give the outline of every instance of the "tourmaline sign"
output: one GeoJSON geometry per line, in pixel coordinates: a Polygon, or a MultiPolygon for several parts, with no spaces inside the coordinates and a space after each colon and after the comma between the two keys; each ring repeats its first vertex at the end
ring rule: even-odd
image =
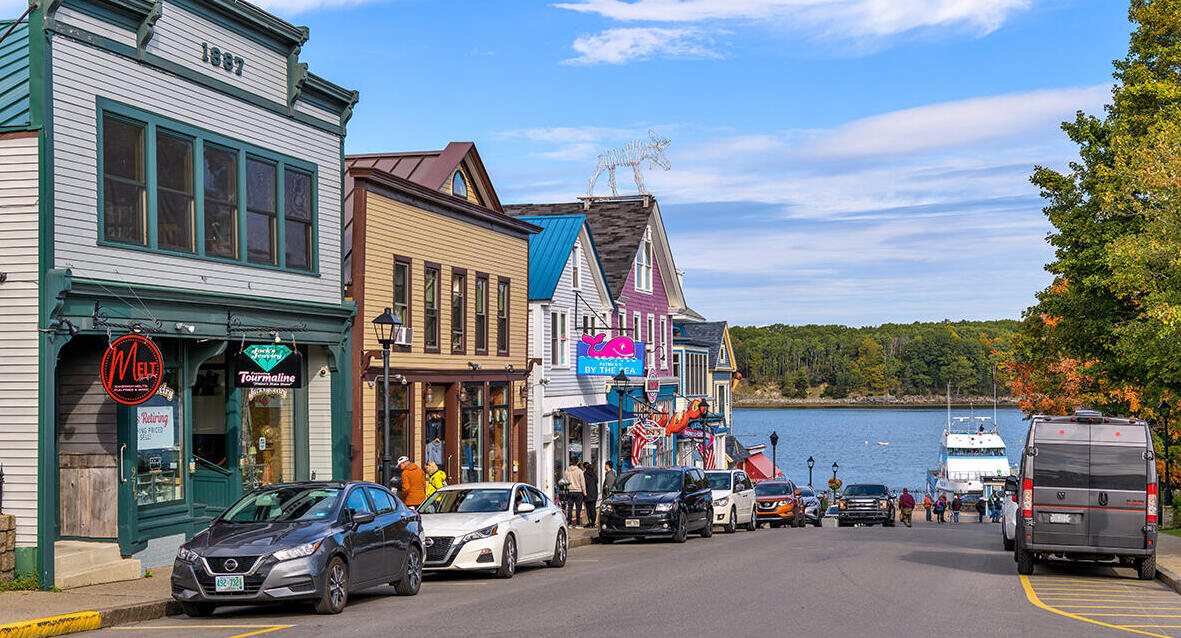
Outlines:
{"type": "Polygon", "coordinates": [[[288,388],[303,387],[303,367],[301,355],[286,345],[278,344],[264,344],[245,347],[235,358],[234,381],[235,387],[246,388],[288,388]]]}

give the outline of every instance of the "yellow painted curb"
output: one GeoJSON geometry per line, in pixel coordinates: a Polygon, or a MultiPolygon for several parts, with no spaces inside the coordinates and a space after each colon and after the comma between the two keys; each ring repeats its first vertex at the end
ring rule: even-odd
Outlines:
{"type": "Polygon", "coordinates": [[[0,625],[0,638],[41,638],[99,629],[101,624],[101,617],[99,613],[94,611],[81,612],[26,621],[8,624],[0,625]]]}

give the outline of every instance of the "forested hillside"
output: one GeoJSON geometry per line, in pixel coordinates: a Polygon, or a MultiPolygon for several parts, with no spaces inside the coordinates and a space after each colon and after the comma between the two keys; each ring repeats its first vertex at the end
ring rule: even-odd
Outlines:
{"type": "Polygon", "coordinates": [[[949,382],[955,394],[991,395],[995,367],[1005,359],[1020,324],[1016,320],[886,324],[876,327],[856,328],[833,325],[732,327],[730,331],[738,367],[748,388],[776,383],[785,397],[805,397],[809,388],[824,386],[823,397],[841,398],[851,395],[905,394],[910,395],[943,395],[949,382]]]}

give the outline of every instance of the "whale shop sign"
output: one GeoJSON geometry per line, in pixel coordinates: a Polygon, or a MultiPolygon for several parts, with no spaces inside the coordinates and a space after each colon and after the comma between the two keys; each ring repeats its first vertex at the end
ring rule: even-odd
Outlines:
{"type": "Polygon", "coordinates": [[[249,345],[235,356],[234,386],[241,388],[288,388],[303,387],[303,367],[301,355],[286,345],[279,344],[249,345]]]}
{"type": "Polygon", "coordinates": [[[577,346],[577,374],[581,376],[615,376],[621,371],[630,376],[644,376],[644,344],[623,335],[606,341],[606,335],[583,335],[577,346]]]}

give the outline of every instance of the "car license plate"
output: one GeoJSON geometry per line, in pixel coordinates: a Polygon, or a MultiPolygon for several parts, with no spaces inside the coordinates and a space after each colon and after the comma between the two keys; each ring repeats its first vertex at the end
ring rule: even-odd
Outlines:
{"type": "Polygon", "coordinates": [[[625,519],[625,527],[639,527],[640,523],[639,519],[625,519]]]}
{"type": "Polygon", "coordinates": [[[1054,523],[1067,524],[1071,522],[1071,515],[1064,513],[1051,513],[1049,517],[1049,522],[1054,523]]]}
{"type": "Polygon", "coordinates": [[[223,592],[242,592],[244,589],[244,581],[243,576],[218,576],[215,580],[215,591],[220,593],[223,592]]]}

